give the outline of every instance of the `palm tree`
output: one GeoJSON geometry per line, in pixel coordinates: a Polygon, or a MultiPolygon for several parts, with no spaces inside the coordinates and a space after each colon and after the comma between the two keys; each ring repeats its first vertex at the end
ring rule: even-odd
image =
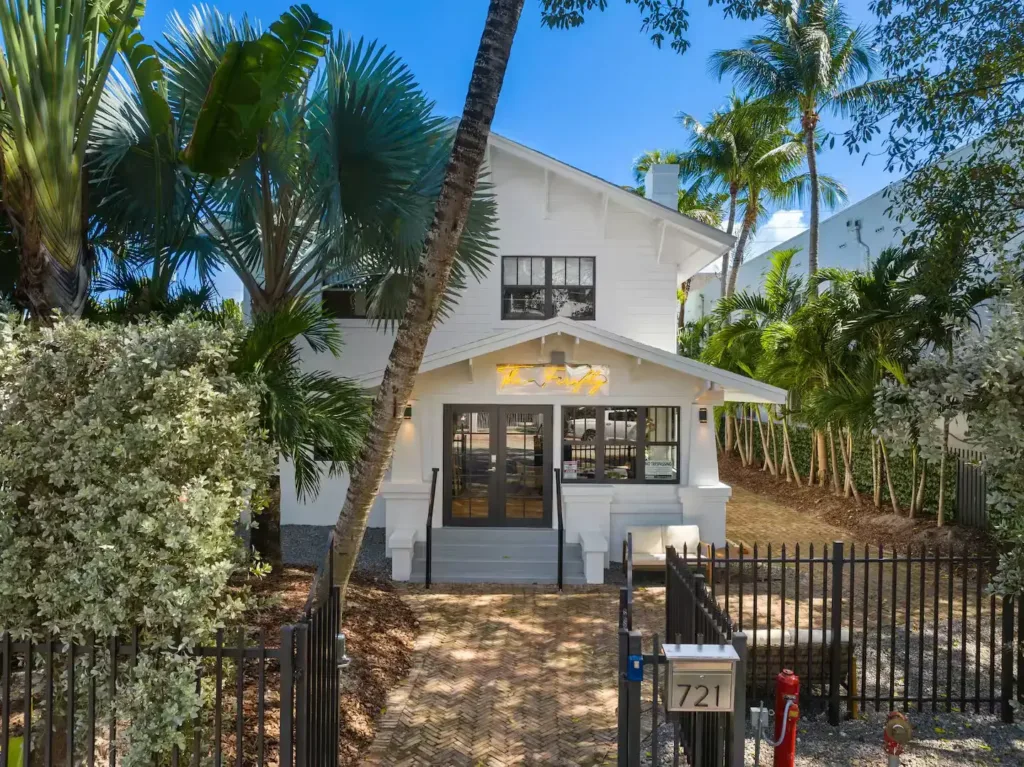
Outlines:
{"type": "MultiPolygon", "coordinates": [[[[692,185],[719,191],[727,196],[728,208],[726,232],[733,235],[740,194],[748,187],[746,173],[753,153],[760,146],[765,134],[774,133],[790,119],[787,107],[740,97],[734,93],[730,97],[728,109],[713,112],[706,125],[687,113],[680,113],[677,117],[681,124],[691,132],[690,146],[680,157],[682,177],[692,180],[692,185]]],[[[727,293],[730,253],[723,254],[721,276],[721,297],[727,293]]]]}
{"type": "Polygon", "coordinates": [[[354,566],[372,506],[389,463],[400,426],[405,403],[409,400],[431,331],[441,309],[442,300],[453,270],[460,239],[468,218],[473,195],[483,161],[491,126],[524,0],[491,0],[452,153],[448,159],[434,214],[423,245],[423,255],[413,277],[409,297],[380,386],[374,399],[370,428],[352,475],[347,495],[335,526],[336,578],[344,591],[354,566]]]}
{"type": "MultiPolygon", "coordinates": [[[[677,209],[679,213],[711,226],[718,226],[722,219],[722,207],[726,200],[725,196],[708,188],[704,178],[688,179],[680,166],[678,198],[677,209]]],[[[683,165],[683,155],[678,152],[669,150],[648,150],[635,159],[632,170],[636,185],[623,188],[639,196],[646,196],[645,181],[647,172],[652,166],[662,164],[683,165]]]]}
{"type": "Polygon", "coordinates": [[[857,104],[871,99],[877,89],[877,84],[863,82],[870,77],[875,57],[868,40],[869,32],[864,26],[852,28],[838,0],[798,0],[791,4],[774,6],[763,32],[749,39],[741,48],[718,51],[711,57],[711,68],[720,77],[727,73],[733,73],[741,85],[758,95],[793,108],[800,117],[801,138],[805,146],[810,180],[810,235],[808,253],[808,274],[813,276],[818,268],[819,202],[822,198],[821,183],[817,169],[818,125],[823,111],[847,112],[857,104]]]}
{"type": "MultiPolygon", "coordinates": [[[[769,357],[773,350],[775,334],[803,307],[806,299],[805,282],[790,272],[796,249],[776,251],[770,258],[770,267],[765,276],[764,292],[739,291],[719,300],[714,313],[716,330],[707,341],[701,356],[702,361],[752,377],[768,381],[772,379],[769,357]]],[[[789,466],[795,479],[799,480],[789,445],[788,408],[781,420],[784,433],[782,463],[784,472],[789,466]]],[[[770,456],[768,444],[774,422],[769,418],[769,435],[761,434],[762,443],[768,466],[774,474],[778,470],[770,456]]],[[[741,454],[745,463],[749,463],[752,456],[741,454]]]]}
{"type": "Polygon", "coordinates": [[[0,175],[4,191],[4,208],[18,239],[17,297],[38,322],[48,322],[53,308],[78,316],[87,304],[90,272],[96,259],[88,240],[88,214],[84,197],[86,182],[84,173],[86,146],[97,107],[117,52],[129,41],[128,34],[135,24],[139,0],[68,0],[62,3],[5,3],[0,6],[0,30],[3,36],[3,52],[0,56],[0,81],[5,109],[0,175]]]}

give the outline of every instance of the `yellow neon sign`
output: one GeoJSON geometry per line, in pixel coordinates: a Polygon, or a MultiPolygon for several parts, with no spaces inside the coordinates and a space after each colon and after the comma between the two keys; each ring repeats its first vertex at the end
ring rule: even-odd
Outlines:
{"type": "Polygon", "coordinates": [[[608,366],[588,365],[571,365],[503,364],[497,366],[498,392],[508,394],[527,394],[545,392],[566,392],[591,396],[607,394],[610,374],[608,366]]]}

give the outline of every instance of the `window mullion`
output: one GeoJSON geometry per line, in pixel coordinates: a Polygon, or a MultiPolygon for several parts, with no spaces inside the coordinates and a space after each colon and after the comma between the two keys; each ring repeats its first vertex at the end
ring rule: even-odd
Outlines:
{"type": "Polygon", "coordinates": [[[636,476],[638,482],[646,482],[645,470],[646,414],[648,409],[644,406],[637,406],[636,457],[636,476]]]}
{"type": "Polygon", "coordinates": [[[552,257],[545,257],[545,279],[544,283],[545,287],[545,319],[549,319],[553,317],[552,273],[552,257]]]}
{"type": "Polygon", "coordinates": [[[604,426],[605,420],[605,408],[599,405],[595,410],[595,481],[600,482],[606,481],[605,476],[605,430],[604,426]]]}

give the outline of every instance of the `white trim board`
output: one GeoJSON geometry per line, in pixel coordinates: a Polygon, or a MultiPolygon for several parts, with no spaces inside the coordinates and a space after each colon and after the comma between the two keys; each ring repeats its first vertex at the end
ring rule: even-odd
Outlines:
{"type": "MultiPolygon", "coordinates": [[[[787,392],[783,389],[641,343],[584,322],[559,317],[535,323],[526,323],[521,327],[464,345],[426,355],[419,369],[421,374],[462,362],[536,339],[560,333],[599,345],[642,360],[654,363],[675,371],[706,380],[725,389],[725,400],[732,401],[763,402],[782,404],[786,402],[787,392]]],[[[382,369],[356,379],[358,383],[368,388],[379,384],[383,376],[382,369]]]]}

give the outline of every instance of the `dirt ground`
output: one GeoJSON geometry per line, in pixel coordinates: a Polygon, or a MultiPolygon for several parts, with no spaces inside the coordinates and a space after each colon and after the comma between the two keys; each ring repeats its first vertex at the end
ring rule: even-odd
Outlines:
{"type": "Polygon", "coordinates": [[[722,481],[732,485],[734,494],[729,508],[728,535],[732,537],[734,529],[733,514],[739,500],[742,505],[735,522],[736,535],[748,542],[801,543],[838,540],[880,546],[902,552],[924,546],[959,555],[989,555],[997,544],[984,532],[951,524],[938,529],[934,519],[929,517],[914,519],[892,513],[890,508],[875,509],[871,498],[863,496],[859,505],[853,499],[834,496],[830,487],[798,486],[752,467],[743,467],[738,458],[719,456],[719,468],[722,481]]]}
{"type": "MultiPolygon", "coordinates": [[[[356,570],[347,590],[343,627],[352,664],[343,674],[339,763],[343,767],[360,764],[362,752],[373,742],[379,717],[386,704],[388,694],[409,672],[414,640],[418,631],[417,619],[390,582],[365,575],[356,570]]],[[[313,569],[288,567],[281,572],[260,581],[255,591],[258,607],[250,620],[266,632],[269,644],[276,646],[281,627],[295,622],[301,617],[313,577],[313,569]]],[[[267,714],[268,763],[276,760],[278,722],[275,711],[267,714]]],[[[268,691],[276,685],[276,679],[268,677],[268,691]]]]}

